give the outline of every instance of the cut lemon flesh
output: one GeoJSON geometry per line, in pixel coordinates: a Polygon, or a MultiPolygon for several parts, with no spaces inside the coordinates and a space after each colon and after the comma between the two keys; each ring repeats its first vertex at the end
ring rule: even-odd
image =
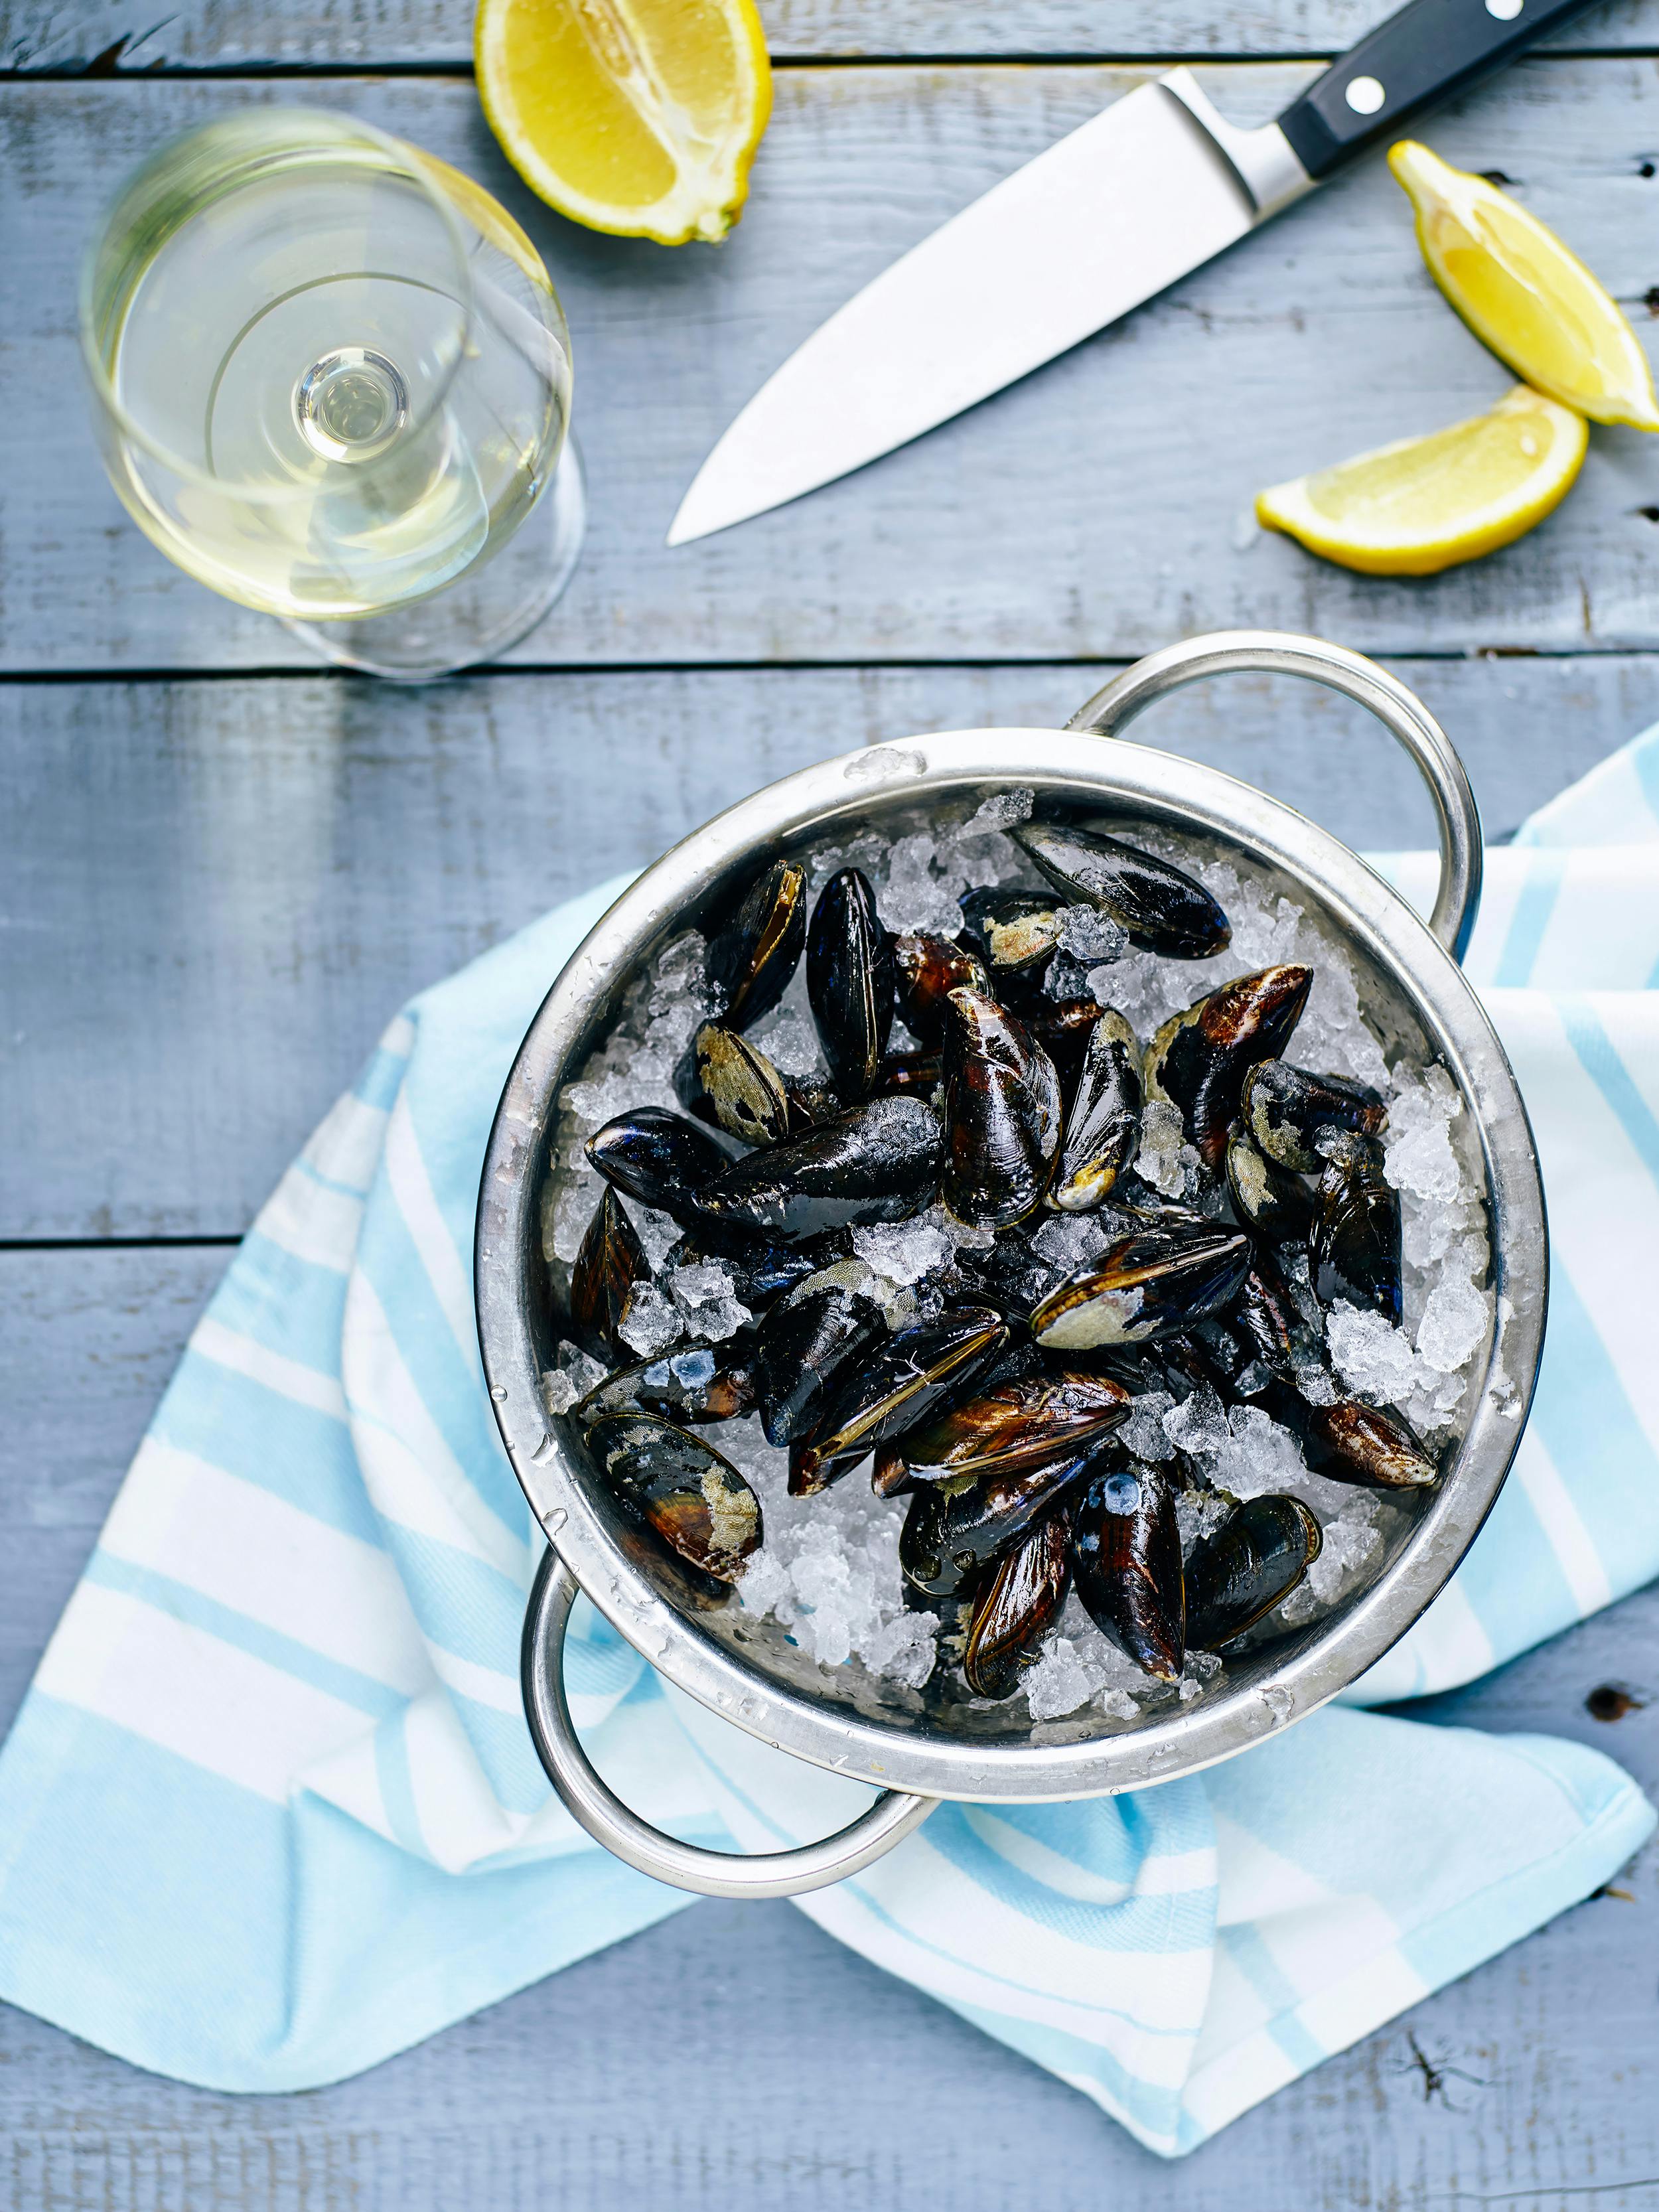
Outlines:
{"type": "Polygon", "coordinates": [[[763,33],[752,0],[480,0],[475,30],[476,72],[486,118],[508,157],[534,191],[561,212],[589,228],[672,244],[722,238],[738,218],[746,195],[750,165],[770,112],[771,78],[763,33]]]}
{"type": "Polygon", "coordinates": [[[1589,438],[1583,416],[1524,386],[1514,388],[1492,410],[1427,436],[1401,441],[1262,492],[1255,503],[1259,522],[1296,538],[1309,549],[1348,568],[1378,574],[1427,575],[1512,543],[1558,506],[1577,477],[1589,438]]]}
{"type": "Polygon", "coordinates": [[[1659,407],[1647,358],[1626,315],[1589,270],[1534,214],[1481,177],[1453,168],[1420,143],[1402,140],[1389,149],[1389,166],[1413,203],[1420,250],[1438,287],[1477,337],[1530,386],[1593,420],[1659,431],[1659,407]]]}

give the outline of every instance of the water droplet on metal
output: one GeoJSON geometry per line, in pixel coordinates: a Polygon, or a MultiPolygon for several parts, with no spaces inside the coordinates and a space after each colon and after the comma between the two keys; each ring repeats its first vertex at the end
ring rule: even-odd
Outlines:
{"type": "Polygon", "coordinates": [[[549,1532],[556,1534],[566,1525],[568,1517],[567,1510],[562,1507],[555,1507],[546,1516],[544,1525],[549,1532]]]}
{"type": "Polygon", "coordinates": [[[505,1401],[507,1393],[503,1386],[495,1386],[491,1390],[490,1395],[493,1400],[498,1402],[505,1401]]]}

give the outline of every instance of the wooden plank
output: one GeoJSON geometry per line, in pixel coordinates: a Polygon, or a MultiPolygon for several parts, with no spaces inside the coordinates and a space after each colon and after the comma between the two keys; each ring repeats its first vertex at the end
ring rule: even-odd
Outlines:
{"type": "MultiPolygon", "coordinates": [[[[0,687],[0,808],[12,824],[0,943],[0,994],[15,1042],[0,1166],[0,1238],[238,1234],[400,1002],[557,902],[614,872],[643,864],[724,805],[805,763],[876,738],[947,726],[1060,725],[1097,684],[1100,671],[1017,667],[488,677],[408,694],[314,678],[0,687]]],[[[1400,664],[1460,743],[1498,834],[1659,713],[1659,662],[1598,657],[1400,664]]],[[[1241,678],[1186,693],[1145,726],[1147,739],[1190,750],[1272,788],[1371,847],[1429,842],[1431,821],[1412,780],[1359,710],[1308,685],[1241,678]]]]}
{"type": "MultiPolygon", "coordinates": [[[[535,665],[1128,656],[1180,633],[1242,623],[1313,630],[1377,651],[1644,647],[1659,641],[1659,546],[1650,450],[1638,432],[1597,431],[1581,483],[1559,513],[1514,549],[1428,582],[1353,577],[1252,528],[1249,506],[1259,485],[1486,405],[1509,380],[1442,302],[1421,267],[1403,199],[1373,160],[1120,326],[929,437],[802,504],[673,552],[661,537],[702,456],[762,377],[854,288],[979,191],[1140,77],[1109,67],[902,66],[787,71],[750,216],[720,253],[662,250],[580,232],[527,201],[494,149],[469,85],[428,80],[316,83],[309,95],[356,108],[471,168],[523,214],[552,262],[575,330],[578,430],[590,468],[594,520],[584,561],[565,603],[513,657],[535,665]]],[[[80,405],[69,398],[76,261],[114,178],[169,132],[278,88],[169,80],[10,84],[0,103],[0,219],[11,247],[0,274],[14,459],[0,488],[0,666],[61,671],[297,665],[301,649],[278,627],[204,592],[140,539],[102,480],[80,405]]],[[[1637,309],[1659,281],[1652,246],[1659,173],[1650,63],[1627,59],[1524,63],[1434,124],[1432,137],[1455,161],[1507,173],[1637,309]]],[[[1306,73],[1266,64],[1212,71],[1212,86],[1240,115],[1273,111],[1306,73]]]]}
{"type": "MultiPolygon", "coordinates": [[[[1348,2212],[1363,2204],[1402,2212],[1520,2201],[1534,2212],[1652,2212],[1659,2178],[1659,2047],[1652,2033],[1659,1856],[1651,1847],[1618,1885],[1633,1898],[1593,1900],[1287,2089],[1178,2166],[1155,2163],[1079,2095],[824,1936],[790,1907],[704,1903],[495,2007],[362,2077],[298,2097],[229,2098],[144,2075],[19,2012],[0,2006],[0,2201],[23,2212],[96,2204],[107,2212],[417,2212],[574,2206],[591,2212],[908,2212],[942,2203],[977,2212],[1034,2201],[1047,2212],[1088,2212],[1151,2202],[1187,2212],[1348,2212]],[[1416,2053],[1444,2076],[1432,2095],[1416,2053]]],[[[9,1717],[27,1660],[46,1639],[160,1382],[225,1255],[222,1251],[0,1254],[0,1713],[9,1717]]],[[[1588,1717],[1585,1695],[1610,1678],[1659,1693],[1659,1589],[1652,1589],[1425,1714],[1462,1724],[1577,1735],[1617,1756],[1650,1790],[1659,1788],[1659,1700],[1611,1725],[1588,1717]]]]}
{"type": "MultiPolygon", "coordinates": [[[[760,0],[770,50],[781,63],[822,57],[1097,57],[1115,58],[1329,55],[1344,50],[1391,10],[1389,0],[1021,0],[994,9],[949,0],[760,0]]],[[[292,68],[309,65],[469,67],[473,9],[453,0],[308,0],[275,12],[258,0],[193,0],[164,15],[134,0],[14,0],[0,15],[0,67],[27,70],[292,68]]],[[[1650,50],[1659,43],[1659,12],[1653,0],[1616,0],[1587,12],[1547,42],[1556,51],[1650,50]]]]}

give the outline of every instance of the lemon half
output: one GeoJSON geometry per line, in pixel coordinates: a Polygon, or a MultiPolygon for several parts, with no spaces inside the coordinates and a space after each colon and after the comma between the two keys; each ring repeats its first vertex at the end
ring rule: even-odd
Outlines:
{"type": "Polygon", "coordinates": [[[1312,550],[1346,567],[1377,574],[1427,575],[1509,544],[1550,513],[1561,501],[1578,474],[1589,438],[1582,416],[1523,385],[1512,390],[1488,412],[1424,437],[1403,440],[1262,492],[1256,501],[1256,516],[1263,526],[1288,533],[1312,550]]]}
{"type": "Polygon", "coordinates": [[[738,219],[746,195],[750,162],[770,113],[771,77],[763,32],[752,0],[480,0],[475,30],[476,72],[485,116],[509,159],[535,192],[562,213],[592,228],[674,244],[722,238],[738,219]]]}
{"type": "Polygon", "coordinates": [[[1659,410],[1649,362],[1635,332],[1618,304],[1556,234],[1517,202],[1479,176],[1453,168],[1419,143],[1402,140],[1389,149],[1389,167],[1413,203],[1420,250],[1440,290],[1478,337],[1531,386],[1595,421],[1659,431],[1659,410]]]}

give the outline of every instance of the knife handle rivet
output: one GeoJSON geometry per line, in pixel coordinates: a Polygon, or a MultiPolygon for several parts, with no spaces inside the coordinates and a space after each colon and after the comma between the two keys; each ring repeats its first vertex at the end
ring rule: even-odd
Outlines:
{"type": "MultiPolygon", "coordinates": [[[[1352,79],[1344,89],[1346,104],[1356,112],[1362,115],[1373,115],[1381,109],[1386,99],[1385,88],[1378,79],[1368,75],[1360,75],[1352,79]]],[[[1509,5],[1509,0],[1498,0],[1498,5],[1509,5]]],[[[1490,7],[1493,0],[1486,0],[1490,7]]]]}
{"type": "Polygon", "coordinates": [[[1522,14],[1525,0],[1485,0],[1486,11],[1492,17],[1502,21],[1513,21],[1522,14]]]}

